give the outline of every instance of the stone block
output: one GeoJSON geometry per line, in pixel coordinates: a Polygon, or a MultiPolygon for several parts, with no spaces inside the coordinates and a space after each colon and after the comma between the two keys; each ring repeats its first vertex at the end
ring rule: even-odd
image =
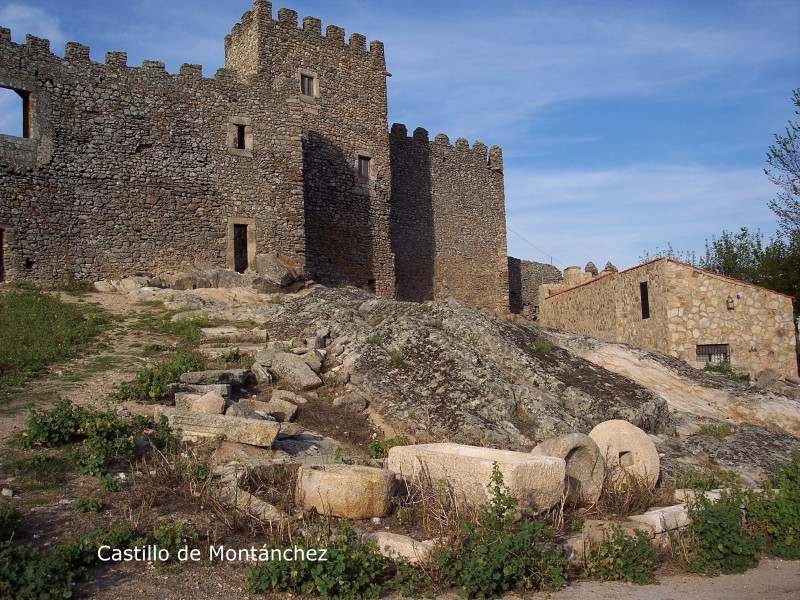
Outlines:
{"type": "Polygon", "coordinates": [[[553,456],[564,459],[566,463],[565,492],[569,501],[576,504],[587,505],[595,504],[600,495],[605,475],[605,462],[596,443],[588,435],[577,433],[572,433],[548,439],[536,446],[530,453],[537,455],[553,456]]]}
{"type": "Polygon", "coordinates": [[[231,384],[176,384],[175,389],[175,393],[185,393],[201,395],[201,396],[209,392],[215,392],[226,398],[231,396],[231,384]]]}
{"type": "Polygon", "coordinates": [[[340,406],[350,411],[357,412],[362,412],[368,407],[368,401],[359,392],[353,392],[336,398],[332,401],[334,406],[340,406]]]}
{"type": "Polygon", "coordinates": [[[407,536],[384,531],[369,532],[365,534],[363,538],[373,541],[378,547],[380,553],[387,558],[394,559],[402,558],[407,560],[410,564],[424,564],[430,560],[432,551],[435,546],[434,540],[417,541],[407,536]]]}
{"type": "Polygon", "coordinates": [[[298,476],[297,499],[299,506],[306,510],[315,509],[318,513],[342,518],[361,519],[387,516],[391,509],[391,496],[395,481],[395,474],[389,470],[372,467],[350,465],[328,464],[330,465],[301,466],[298,476]]]}
{"type": "Polygon", "coordinates": [[[249,419],[191,412],[169,407],[158,406],[155,410],[156,420],[162,413],[168,418],[169,426],[185,436],[210,437],[223,436],[228,441],[264,447],[270,447],[281,431],[282,425],[273,421],[249,419]]]}
{"type": "Polygon", "coordinates": [[[322,386],[322,380],[301,357],[290,353],[281,352],[274,355],[271,362],[270,371],[278,380],[283,382],[294,388],[301,390],[309,390],[322,386]]]}
{"type": "Polygon", "coordinates": [[[220,415],[224,413],[226,406],[226,401],[221,395],[215,392],[209,392],[191,403],[188,409],[191,412],[208,414],[213,415],[220,415]]]}
{"type": "Polygon", "coordinates": [[[648,484],[651,489],[655,487],[660,471],[660,459],[655,445],[645,432],[624,420],[609,420],[599,424],[589,432],[589,436],[595,441],[611,472],[616,481],[620,480],[627,474],[637,477],[648,484]]]}
{"type": "Polygon", "coordinates": [[[244,382],[248,371],[243,369],[231,369],[227,370],[210,370],[185,373],[180,376],[180,382],[185,384],[200,385],[225,384],[241,386],[244,382]]]}
{"type": "Polygon", "coordinates": [[[177,392],[174,397],[175,403],[176,408],[183,410],[189,410],[192,404],[197,400],[202,397],[202,394],[193,393],[187,392],[177,392]]]}
{"type": "Polygon", "coordinates": [[[286,401],[296,405],[301,405],[306,404],[307,400],[302,396],[293,392],[286,390],[273,390],[271,395],[271,399],[280,400],[286,401]]]}
{"type": "Polygon", "coordinates": [[[642,514],[630,516],[629,520],[644,523],[652,528],[655,534],[660,534],[665,532],[684,528],[689,526],[691,522],[688,511],[684,505],[674,505],[674,506],[654,508],[649,510],[642,514]]]}
{"type": "Polygon", "coordinates": [[[487,502],[491,497],[488,487],[490,483],[494,464],[496,463],[511,494],[519,500],[519,509],[547,510],[560,501],[563,492],[566,467],[565,461],[560,458],[449,443],[393,447],[388,453],[387,467],[409,482],[423,477],[434,483],[442,481],[451,486],[457,501],[476,506],[487,502]]]}
{"type": "Polygon", "coordinates": [[[259,363],[254,363],[251,367],[251,371],[256,380],[259,385],[268,385],[272,383],[273,379],[272,375],[267,368],[259,363]]]}

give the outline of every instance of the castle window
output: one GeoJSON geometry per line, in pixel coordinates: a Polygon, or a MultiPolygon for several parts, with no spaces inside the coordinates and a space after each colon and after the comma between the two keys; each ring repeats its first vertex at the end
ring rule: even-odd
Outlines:
{"type": "Polygon", "coordinates": [[[368,182],[372,178],[371,157],[359,155],[357,161],[357,174],[359,182],[368,182]]]}
{"type": "Polygon", "coordinates": [[[227,148],[229,153],[239,156],[253,157],[253,132],[252,119],[247,117],[234,116],[229,118],[227,132],[227,148]]]}
{"type": "Polygon", "coordinates": [[[0,87],[0,116],[0,134],[10,135],[15,137],[32,138],[31,115],[31,93],[26,91],[12,88],[0,87]]]}
{"type": "Polygon", "coordinates": [[[648,319],[650,316],[649,300],[648,283],[646,282],[640,282],[640,291],[641,307],[642,319],[648,319]]]}
{"type": "Polygon", "coordinates": [[[314,81],[313,77],[306,75],[301,75],[301,93],[306,96],[314,96],[314,91],[313,89],[314,85],[314,81]]]}
{"type": "Polygon", "coordinates": [[[696,345],[696,358],[698,362],[703,363],[718,364],[724,362],[728,362],[730,358],[729,344],[713,344],[709,345],[696,345]]]}
{"type": "Polygon", "coordinates": [[[297,72],[297,77],[299,81],[300,95],[301,100],[308,103],[314,104],[319,96],[319,82],[317,74],[315,72],[305,69],[299,69],[297,72]]]}

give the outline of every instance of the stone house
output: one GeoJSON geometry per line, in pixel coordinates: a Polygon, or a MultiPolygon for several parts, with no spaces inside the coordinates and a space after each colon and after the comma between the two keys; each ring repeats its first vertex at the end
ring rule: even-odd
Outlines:
{"type": "Polygon", "coordinates": [[[345,30],[306,16],[299,27],[297,12],[282,8],[274,20],[271,2],[257,0],[225,39],[225,68],[206,78],[200,65],[183,64],[178,74],[166,73],[163,62],[147,60],[140,67],[128,66],[125,52],[108,52],[103,63],[92,61],[88,46],[67,42],[63,58],[51,53],[48,41],[28,35],[25,44],[13,43],[10,30],[0,27],[0,87],[19,94],[22,136],[0,135],[0,281],[51,283],[65,278],[96,279],[180,271],[198,265],[246,270],[257,254],[272,254],[310,279],[327,284],[349,283],[371,287],[385,297],[416,301],[451,296],[485,308],[507,311],[508,291],[502,150],[438,134],[432,141],[421,127],[409,135],[405,125],[388,126],[384,44],[353,32],[345,42],[345,30]]]}
{"type": "Polygon", "coordinates": [[[562,284],[547,284],[540,287],[539,323],[543,326],[592,336],[611,341],[631,344],[677,357],[699,368],[710,362],[729,360],[734,367],[754,375],[770,367],[785,376],[797,376],[796,334],[791,297],[666,258],[661,258],[621,272],[581,273],[579,267],[567,268],[562,284]]]}

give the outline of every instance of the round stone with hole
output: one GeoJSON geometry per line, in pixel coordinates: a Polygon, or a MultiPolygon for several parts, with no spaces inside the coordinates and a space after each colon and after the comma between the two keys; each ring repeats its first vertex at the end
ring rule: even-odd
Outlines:
{"type": "Polygon", "coordinates": [[[609,420],[599,424],[587,434],[594,440],[606,462],[610,477],[614,483],[624,482],[627,478],[634,477],[645,483],[650,489],[654,488],[659,477],[660,465],[660,459],[654,443],[643,430],[624,420],[609,420]]]}

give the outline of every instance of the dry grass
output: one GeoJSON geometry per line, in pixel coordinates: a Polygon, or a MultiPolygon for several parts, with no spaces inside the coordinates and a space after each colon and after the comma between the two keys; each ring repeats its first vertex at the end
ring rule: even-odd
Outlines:
{"type": "Polygon", "coordinates": [[[649,482],[644,478],[639,477],[621,468],[607,465],[603,487],[598,501],[588,510],[588,514],[594,518],[601,519],[619,519],[635,514],[643,513],[656,503],[663,493],[661,489],[651,489],[649,482]]]}

